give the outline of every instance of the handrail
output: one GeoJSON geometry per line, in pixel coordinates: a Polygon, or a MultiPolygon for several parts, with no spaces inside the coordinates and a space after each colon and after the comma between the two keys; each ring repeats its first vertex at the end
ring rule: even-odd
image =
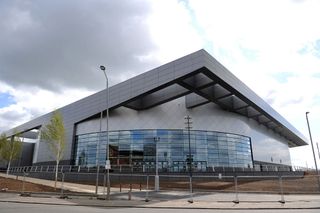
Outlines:
{"type": "MultiPolygon", "coordinates": [[[[241,167],[207,167],[204,171],[203,169],[193,168],[193,172],[204,173],[227,173],[234,172],[239,173],[243,172],[244,173],[251,172],[292,172],[287,166],[280,167],[282,166],[275,166],[271,167],[270,165],[263,167],[262,171],[261,168],[255,167],[251,168],[241,167]]],[[[155,171],[155,165],[133,165],[128,164],[124,165],[112,165],[111,167],[114,172],[148,173],[155,171]]],[[[56,165],[36,165],[32,166],[12,167],[8,170],[12,173],[27,172],[55,172],[56,168],[56,165]]],[[[88,166],[66,165],[59,165],[57,169],[60,172],[86,172],[88,173],[96,171],[96,166],[88,166]]],[[[172,166],[167,168],[160,168],[158,172],[165,173],[180,173],[187,172],[187,168],[181,168],[177,170],[172,166]]],[[[295,170],[298,171],[304,171],[302,170],[295,170]]]]}

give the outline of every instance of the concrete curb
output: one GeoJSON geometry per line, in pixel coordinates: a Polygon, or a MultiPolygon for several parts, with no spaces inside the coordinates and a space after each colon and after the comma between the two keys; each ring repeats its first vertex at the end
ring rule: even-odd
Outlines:
{"type": "MultiPolygon", "coordinates": [[[[172,206],[151,205],[159,202],[155,202],[149,201],[147,205],[143,205],[142,202],[146,204],[144,201],[124,201],[126,202],[130,202],[135,203],[131,205],[125,204],[118,200],[118,204],[113,203],[115,202],[110,201],[112,203],[107,203],[108,201],[103,205],[99,204],[92,204],[70,203],[47,202],[43,201],[29,201],[5,200],[0,200],[1,203],[16,203],[44,205],[49,205],[72,206],[81,206],[88,207],[111,208],[142,208],[165,209],[200,209],[227,210],[272,210],[289,209],[287,210],[294,209],[320,209],[320,205],[317,207],[286,207],[285,204],[282,204],[281,207],[246,207],[236,206],[240,204],[234,204],[234,206],[232,207],[207,207],[191,206],[192,204],[188,206],[187,205],[183,206],[172,206]]],[[[252,204],[252,202],[248,202],[244,201],[242,203],[248,203],[252,204]]],[[[216,202],[217,204],[222,202],[216,202]]],[[[232,203],[230,202],[224,202],[227,203],[232,203]]],[[[265,202],[263,203],[267,203],[269,202],[265,202]]],[[[38,196],[37,199],[39,200],[38,196]]]]}

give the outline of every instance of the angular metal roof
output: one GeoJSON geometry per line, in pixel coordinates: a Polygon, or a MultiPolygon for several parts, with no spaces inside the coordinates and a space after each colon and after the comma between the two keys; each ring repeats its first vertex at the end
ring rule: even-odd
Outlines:
{"type": "MultiPolygon", "coordinates": [[[[277,133],[289,141],[289,147],[307,145],[305,137],[267,103],[243,83],[222,65],[204,50],[200,50],[137,76],[109,88],[109,106],[110,110],[123,106],[136,110],[142,110],[147,109],[186,95],[186,104],[189,109],[195,107],[212,102],[218,105],[225,110],[239,114],[255,120],[260,124],[263,125],[277,133]]],[[[105,97],[107,92],[104,90],[68,105],[60,109],[63,115],[67,131],[67,140],[72,140],[74,132],[74,124],[96,115],[103,109],[106,109],[105,97]]],[[[51,113],[44,115],[17,127],[16,130],[22,132],[39,127],[49,121],[51,113]]],[[[12,130],[6,133],[12,134],[12,130]]]]}

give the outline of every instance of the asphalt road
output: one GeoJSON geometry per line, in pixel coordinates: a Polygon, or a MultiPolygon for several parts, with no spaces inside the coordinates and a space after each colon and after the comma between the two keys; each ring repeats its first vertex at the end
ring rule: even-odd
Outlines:
{"type": "Polygon", "coordinates": [[[49,213],[70,213],[74,212],[81,213],[106,213],[110,212],[115,213],[124,213],[128,212],[133,213],[157,213],[161,212],[172,213],[181,213],[179,212],[188,213],[194,212],[201,213],[211,212],[234,213],[244,213],[248,212],[267,213],[279,212],[280,213],[316,213],[320,212],[320,209],[298,209],[274,210],[276,209],[268,210],[213,210],[205,209],[207,210],[191,209],[166,209],[144,208],[100,208],[94,207],[72,206],[52,205],[32,204],[12,203],[0,202],[0,212],[3,213],[44,213],[42,212],[49,213]]]}

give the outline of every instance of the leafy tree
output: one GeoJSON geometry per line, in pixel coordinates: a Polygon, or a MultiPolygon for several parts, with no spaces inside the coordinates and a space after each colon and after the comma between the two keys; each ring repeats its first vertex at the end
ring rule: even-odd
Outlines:
{"type": "Polygon", "coordinates": [[[6,134],[2,133],[0,136],[0,159],[1,157],[1,153],[2,147],[3,147],[5,142],[7,139],[6,134]]]}
{"type": "Polygon", "coordinates": [[[22,148],[22,142],[19,134],[15,134],[13,137],[13,140],[8,139],[6,135],[4,134],[2,134],[0,138],[0,152],[1,158],[7,162],[7,174],[8,176],[11,164],[12,161],[17,159],[20,155],[22,148]]]}
{"type": "Polygon", "coordinates": [[[4,134],[4,133],[0,135],[0,160],[3,160],[2,155],[3,149],[6,144],[7,140],[8,140],[6,134],[4,134]]]}
{"type": "Polygon", "coordinates": [[[55,110],[52,115],[50,122],[45,126],[41,129],[41,139],[42,139],[47,143],[55,158],[56,163],[55,178],[55,182],[54,187],[56,188],[57,181],[58,175],[58,168],[60,161],[63,157],[63,151],[64,153],[66,139],[65,134],[65,129],[63,121],[63,117],[59,111],[55,110]]]}

